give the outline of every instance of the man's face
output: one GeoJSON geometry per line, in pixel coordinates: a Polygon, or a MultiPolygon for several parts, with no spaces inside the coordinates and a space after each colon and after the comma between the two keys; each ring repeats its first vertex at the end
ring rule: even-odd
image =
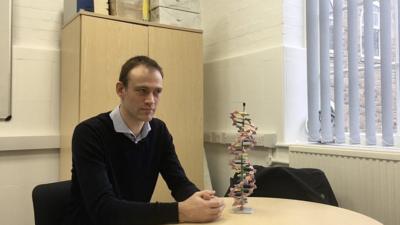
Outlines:
{"type": "Polygon", "coordinates": [[[128,117],[132,120],[139,122],[145,122],[150,121],[153,117],[157,107],[159,99],[162,89],[162,77],[159,71],[154,69],[150,69],[143,65],[139,65],[131,70],[128,75],[128,83],[126,87],[120,82],[117,83],[117,93],[121,100],[121,106],[128,117]]]}

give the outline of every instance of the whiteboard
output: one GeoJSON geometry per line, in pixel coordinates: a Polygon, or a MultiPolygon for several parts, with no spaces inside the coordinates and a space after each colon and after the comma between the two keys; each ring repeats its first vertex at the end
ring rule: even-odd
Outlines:
{"type": "Polygon", "coordinates": [[[7,120],[11,119],[11,88],[12,60],[12,23],[12,0],[0,0],[0,120],[7,120]]]}

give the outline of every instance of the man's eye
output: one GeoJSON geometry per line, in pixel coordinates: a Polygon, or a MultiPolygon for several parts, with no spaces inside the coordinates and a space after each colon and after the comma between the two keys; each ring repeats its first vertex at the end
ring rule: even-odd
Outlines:
{"type": "Polygon", "coordinates": [[[144,94],[148,91],[145,89],[138,89],[137,91],[141,94],[144,94]]]}

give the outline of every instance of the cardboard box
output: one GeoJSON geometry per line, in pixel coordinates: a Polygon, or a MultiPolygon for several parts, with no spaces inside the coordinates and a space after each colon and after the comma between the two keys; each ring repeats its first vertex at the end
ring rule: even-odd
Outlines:
{"type": "Polygon", "coordinates": [[[150,0],[150,8],[153,9],[157,8],[158,7],[162,7],[175,9],[192,12],[199,13],[200,13],[200,5],[199,0],[150,0]]]}
{"type": "Polygon", "coordinates": [[[111,15],[119,16],[132,19],[137,19],[141,20],[143,19],[142,4],[142,0],[110,0],[110,9],[111,15]]]}
{"type": "Polygon", "coordinates": [[[174,9],[162,7],[158,7],[156,8],[151,10],[151,20],[152,22],[156,22],[162,24],[170,25],[195,29],[201,29],[201,21],[200,14],[191,12],[174,9]]]}

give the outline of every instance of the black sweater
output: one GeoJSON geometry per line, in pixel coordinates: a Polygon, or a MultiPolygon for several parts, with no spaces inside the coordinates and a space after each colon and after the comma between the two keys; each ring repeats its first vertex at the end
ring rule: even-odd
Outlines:
{"type": "Polygon", "coordinates": [[[178,212],[177,203],[149,203],[154,190],[159,173],[163,176],[174,198],[178,201],[183,201],[199,189],[188,180],[180,164],[174,149],[172,138],[165,125],[161,120],[153,118],[150,122],[151,130],[146,138],[136,144],[127,138],[124,134],[115,132],[109,113],[103,113],[79,124],[75,129],[72,140],[73,167],[72,172],[72,185],[71,189],[72,199],[69,212],[63,224],[74,225],[120,225],[178,223],[178,212]]]}

